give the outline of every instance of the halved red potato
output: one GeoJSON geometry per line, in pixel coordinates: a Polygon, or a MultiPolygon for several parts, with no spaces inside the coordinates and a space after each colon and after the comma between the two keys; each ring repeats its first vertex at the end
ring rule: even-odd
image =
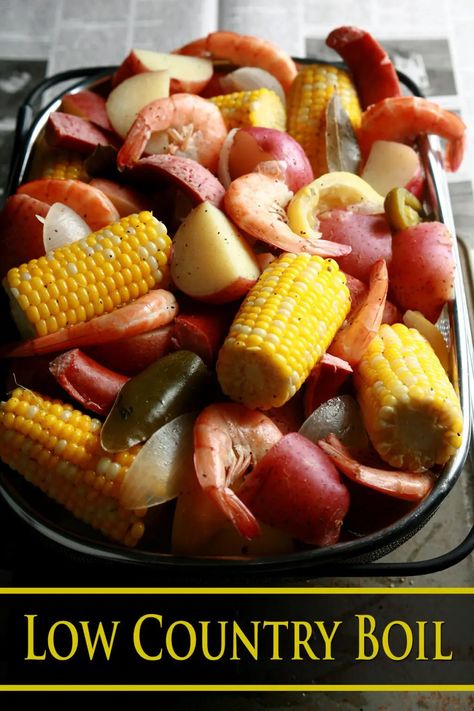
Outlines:
{"type": "Polygon", "coordinates": [[[223,212],[209,202],[205,201],[192,210],[176,232],[173,242],[173,253],[171,267],[171,274],[174,284],[184,293],[201,301],[213,303],[223,303],[235,300],[243,296],[257,280],[260,275],[260,270],[254,254],[243,237],[223,212]]]}
{"type": "Polygon", "coordinates": [[[146,72],[161,70],[169,71],[170,79],[170,93],[182,92],[191,93],[198,93],[206,86],[213,74],[213,65],[211,61],[203,58],[156,52],[151,50],[132,49],[129,54],[117,70],[113,78],[113,86],[116,86],[131,76],[146,72]]]}

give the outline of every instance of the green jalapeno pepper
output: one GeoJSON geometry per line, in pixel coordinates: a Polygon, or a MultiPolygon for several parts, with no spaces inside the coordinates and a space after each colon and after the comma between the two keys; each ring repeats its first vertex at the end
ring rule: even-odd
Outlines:
{"type": "Polygon", "coordinates": [[[387,195],[384,202],[385,213],[390,226],[397,231],[402,230],[417,224],[421,221],[422,206],[419,200],[409,191],[404,188],[393,188],[387,195]]]}
{"type": "Polygon", "coordinates": [[[110,452],[122,451],[149,438],[157,429],[180,415],[197,409],[203,402],[210,383],[210,373],[201,358],[190,351],[180,350],[167,355],[157,360],[142,372],[128,381],[121,389],[101,431],[101,444],[104,449],[110,452]]]}

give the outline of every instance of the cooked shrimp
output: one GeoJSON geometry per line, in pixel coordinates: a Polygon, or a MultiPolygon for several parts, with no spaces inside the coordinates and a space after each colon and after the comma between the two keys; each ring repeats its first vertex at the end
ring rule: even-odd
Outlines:
{"type": "Polygon", "coordinates": [[[369,290],[362,303],[355,312],[353,317],[349,319],[347,325],[341,328],[336,335],[329,349],[330,353],[345,360],[351,365],[356,365],[361,359],[368,346],[377,333],[382,321],[388,288],[388,274],[385,260],[381,259],[374,263],[370,276],[369,290]]]}
{"type": "Polygon", "coordinates": [[[195,160],[205,167],[214,172],[217,168],[220,151],[227,134],[227,129],[221,113],[217,106],[208,100],[194,94],[178,93],[149,103],[139,112],[127,135],[124,143],[118,154],[117,163],[120,170],[132,166],[141,157],[152,134],[161,131],[165,132],[168,143],[162,152],[184,156],[195,160]]]}
{"type": "Polygon", "coordinates": [[[348,450],[333,433],[324,439],[318,441],[318,445],[329,457],[338,469],[352,480],[380,492],[396,498],[412,501],[418,501],[424,498],[431,490],[434,484],[434,476],[429,472],[416,472],[380,469],[360,464],[357,460],[353,459],[348,450]]]}
{"type": "Polygon", "coordinates": [[[7,346],[0,350],[0,357],[24,357],[44,354],[56,351],[104,343],[130,337],[141,333],[150,331],[171,322],[178,313],[177,301],[172,293],[163,289],[156,289],[128,304],[109,313],[97,316],[88,321],[71,325],[52,333],[28,340],[18,345],[7,346]]]}
{"type": "Polygon", "coordinates": [[[362,120],[358,135],[360,146],[363,154],[367,157],[373,142],[377,140],[389,140],[403,142],[411,142],[420,134],[435,134],[445,139],[447,143],[445,158],[445,169],[454,172],[459,168],[463,158],[466,139],[466,127],[463,121],[455,114],[424,98],[403,96],[399,97],[387,98],[372,105],[362,114],[362,120]]]}
{"type": "Polygon", "coordinates": [[[293,194],[282,179],[271,177],[263,173],[256,172],[244,175],[232,181],[224,197],[224,205],[226,213],[239,227],[253,237],[288,252],[299,253],[304,252],[325,257],[343,256],[351,251],[350,247],[310,236],[306,238],[301,237],[291,230],[287,223],[287,216],[284,208],[290,200],[293,194]]]}
{"type": "Polygon", "coordinates": [[[103,191],[82,181],[74,179],[38,179],[24,184],[18,188],[17,193],[23,193],[50,205],[59,202],[68,206],[83,218],[92,231],[101,229],[120,219],[120,215],[113,204],[103,191]]]}
{"type": "Polygon", "coordinates": [[[217,31],[210,34],[206,37],[196,40],[178,49],[175,53],[197,56],[211,56],[218,59],[224,59],[236,65],[256,67],[266,70],[280,81],[285,91],[288,91],[297,73],[296,65],[289,55],[280,48],[269,41],[254,36],[244,35],[228,31],[217,31]]]}
{"type": "Polygon", "coordinates": [[[264,414],[235,403],[221,403],[208,406],[199,414],[194,427],[194,463],[199,483],[243,537],[250,539],[259,534],[259,523],[230,487],[237,482],[250,465],[254,466],[283,435],[278,427],[264,414]]]}

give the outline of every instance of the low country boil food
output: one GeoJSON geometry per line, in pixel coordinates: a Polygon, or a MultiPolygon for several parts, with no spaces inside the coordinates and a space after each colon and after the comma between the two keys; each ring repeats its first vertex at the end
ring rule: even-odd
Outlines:
{"type": "Polygon", "coordinates": [[[451,234],[427,214],[425,177],[415,141],[422,134],[435,133],[445,139],[445,169],[455,171],[462,162],[466,129],[460,118],[425,99],[402,95],[398,77],[383,48],[365,30],[340,26],[326,40],[347,64],[345,69],[315,62],[301,66],[268,40],[218,31],[167,54],[134,48],[106,85],[65,95],[59,110],[50,114],[23,184],[8,198],[0,217],[3,286],[17,334],[0,352],[9,374],[0,413],[0,456],[3,462],[91,527],[117,543],[185,555],[270,555],[330,544],[367,532],[359,522],[370,517],[363,506],[387,507],[387,522],[408,511],[430,492],[440,471],[461,444],[462,412],[452,381],[448,348],[435,322],[453,297],[454,265],[451,234]]]}

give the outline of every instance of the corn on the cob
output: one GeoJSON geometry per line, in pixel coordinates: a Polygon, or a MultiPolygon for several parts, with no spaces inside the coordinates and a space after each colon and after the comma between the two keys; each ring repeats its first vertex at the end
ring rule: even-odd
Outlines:
{"type": "Polygon", "coordinates": [[[344,275],[333,260],[310,255],[285,253],[267,267],[244,301],[232,325],[229,333],[219,353],[217,368],[218,379],[224,392],[234,400],[253,408],[267,409],[282,405],[294,395],[326,350],[350,309],[350,298],[344,275]]]}
{"type": "Polygon", "coordinates": [[[139,446],[117,454],[111,454],[101,449],[99,433],[100,422],[74,409],[69,405],[47,399],[29,390],[17,387],[9,399],[0,406],[0,459],[70,511],[75,517],[89,524],[110,538],[132,547],[142,538],[145,530],[144,513],[122,509],[118,499],[121,483],[126,472],[139,450],[139,446]]]}
{"type": "Polygon", "coordinates": [[[359,127],[361,119],[361,110],[356,91],[349,74],[342,69],[328,65],[314,64],[301,68],[289,92],[287,104],[287,112],[288,132],[304,149],[312,166],[315,178],[328,172],[326,156],[326,107],[331,96],[336,90],[339,95],[342,105],[348,114],[354,129],[359,127]]]}
{"type": "Polygon", "coordinates": [[[428,469],[435,465],[443,465],[461,444],[462,434],[462,414],[458,397],[442,366],[428,342],[416,329],[409,329],[402,324],[389,325],[383,324],[369,346],[355,372],[354,380],[367,431],[374,446],[382,458],[392,466],[412,471],[428,469]]]}
{"type": "Polygon", "coordinates": [[[286,131],[286,112],[282,101],[274,91],[266,88],[256,89],[257,90],[236,92],[228,94],[216,96],[210,99],[221,111],[228,129],[256,126],[276,129],[286,131]]]}
{"type": "Polygon", "coordinates": [[[68,325],[87,321],[94,317],[111,311],[145,294],[162,283],[163,279],[167,276],[171,242],[164,225],[148,211],[128,216],[113,224],[67,246],[59,248],[16,268],[10,269],[4,281],[5,288],[10,297],[13,315],[20,331],[25,337],[53,333],[68,325]]]}
{"type": "Polygon", "coordinates": [[[83,157],[79,154],[72,151],[55,149],[50,154],[45,156],[40,171],[39,178],[66,179],[76,179],[86,181],[89,179],[85,169],[83,157]]]}

